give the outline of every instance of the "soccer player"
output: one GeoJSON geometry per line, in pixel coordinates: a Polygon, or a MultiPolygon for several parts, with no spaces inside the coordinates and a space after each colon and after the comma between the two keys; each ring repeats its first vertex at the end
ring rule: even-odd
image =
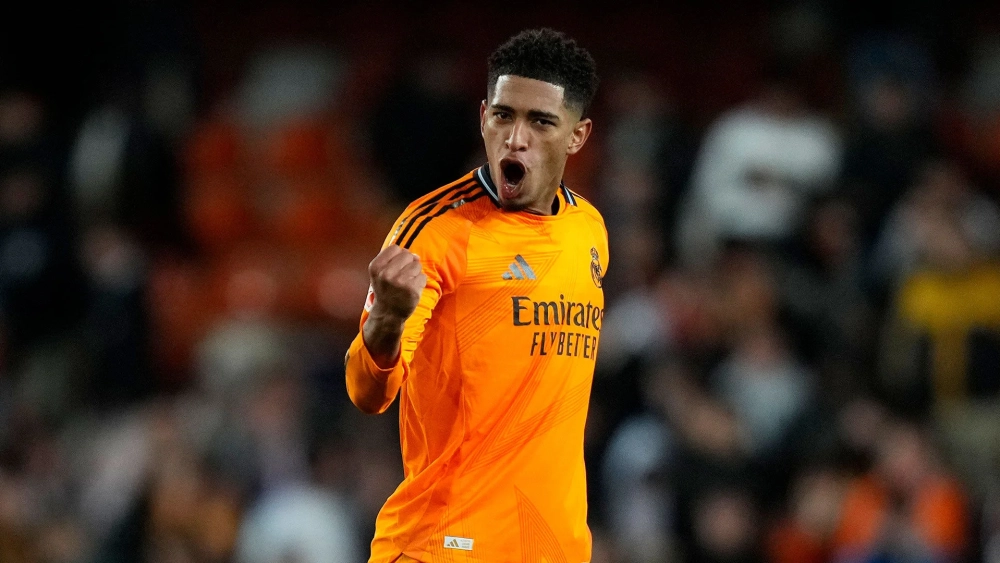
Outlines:
{"type": "Polygon", "coordinates": [[[544,29],[521,32],[499,47],[488,60],[487,98],[480,106],[481,128],[489,163],[409,204],[369,267],[371,285],[358,334],[345,357],[348,395],[364,413],[383,413],[399,393],[400,429],[405,478],[379,513],[369,562],[510,562],[589,563],[592,540],[587,524],[586,483],[583,450],[584,430],[604,308],[602,281],[608,258],[607,230],[596,208],[561,183],[566,161],[583,147],[593,127],[585,113],[597,87],[596,66],[590,54],[560,32],[544,29]]]}

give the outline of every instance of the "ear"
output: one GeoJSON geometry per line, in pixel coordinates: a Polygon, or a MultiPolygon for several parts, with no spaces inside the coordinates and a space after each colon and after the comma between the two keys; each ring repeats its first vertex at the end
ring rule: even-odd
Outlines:
{"type": "Polygon", "coordinates": [[[482,100],[480,108],[480,126],[481,136],[485,137],[484,131],[487,106],[486,100],[482,100]]]}
{"type": "Polygon", "coordinates": [[[583,146],[588,138],[592,130],[592,120],[588,118],[581,120],[574,126],[569,144],[567,148],[567,154],[570,155],[576,154],[583,146]]]}

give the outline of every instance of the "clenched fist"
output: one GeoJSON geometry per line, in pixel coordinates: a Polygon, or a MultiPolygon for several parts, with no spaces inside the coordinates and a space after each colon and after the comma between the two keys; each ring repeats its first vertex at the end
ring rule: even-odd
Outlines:
{"type": "Polygon", "coordinates": [[[390,245],[381,251],[371,262],[368,269],[375,299],[372,309],[372,315],[396,320],[405,321],[415,310],[427,281],[426,277],[422,272],[420,260],[418,256],[396,245],[390,245]]]}
{"type": "Polygon", "coordinates": [[[400,346],[400,339],[405,321],[414,313],[427,280],[422,272],[420,260],[418,256],[396,245],[390,245],[381,251],[369,265],[369,274],[374,295],[374,302],[370,311],[370,315],[363,328],[364,341],[376,363],[383,368],[393,365],[398,357],[400,346]]]}

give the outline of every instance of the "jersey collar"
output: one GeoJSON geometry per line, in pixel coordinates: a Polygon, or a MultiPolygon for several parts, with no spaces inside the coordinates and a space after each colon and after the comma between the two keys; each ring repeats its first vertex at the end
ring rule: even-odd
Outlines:
{"type": "MultiPolygon", "coordinates": [[[[500,207],[500,201],[498,195],[499,192],[492,179],[490,173],[488,163],[483,165],[477,170],[475,174],[478,180],[482,185],[488,194],[495,206],[500,207]]],[[[560,187],[564,200],[568,205],[577,206],[577,202],[575,197],[570,190],[566,187],[565,183],[561,181],[560,187]]]]}
{"type": "Polygon", "coordinates": [[[483,186],[493,203],[498,207],[500,207],[500,201],[498,196],[499,192],[492,180],[487,163],[481,166],[476,172],[476,176],[481,185],[483,186]]]}

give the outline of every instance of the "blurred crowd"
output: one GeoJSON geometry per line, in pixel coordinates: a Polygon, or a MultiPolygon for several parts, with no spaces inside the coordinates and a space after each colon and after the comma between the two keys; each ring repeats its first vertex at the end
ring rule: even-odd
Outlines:
{"type": "Polygon", "coordinates": [[[522,27],[546,24],[566,30],[594,52],[602,76],[592,140],[570,163],[565,182],[601,209],[610,233],[611,257],[605,284],[607,306],[586,441],[594,563],[901,563],[1000,562],[1000,19],[995,9],[928,1],[892,15],[835,2],[646,6],[607,11],[552,1],[499,22],[458,1],[433,9],[392,2],[176,5],[152,1],[96,9],[88,21],[101,37],[75,30],[64,53],[29,55],[8,37],[0,67],[0,562],[335,563],[365,561],[376,513],[402,476],[395,409],[378,418],[359,414],[345,396],[342,356],[355,334],[368,283],[366,268],[404,204],[484,162],[476,111],[485,89],[485,58],[491,49],[522,27]]]}

